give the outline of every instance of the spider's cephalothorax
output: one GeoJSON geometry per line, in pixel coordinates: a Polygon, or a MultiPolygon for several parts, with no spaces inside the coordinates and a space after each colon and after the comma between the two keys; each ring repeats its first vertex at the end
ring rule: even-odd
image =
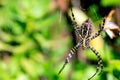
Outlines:
{"type": "Polygon", "coordinates": [[[88,80],[89,80],[95,76],[99,71],[100,68],[102,72],[103,67],[102,62],[102,60],[100,55],[89,43],[90,41],[100,35],[100,34],[103,30],[105,22],[105,19],[103,19],[103,21],[101,25],[101,27],[99,31],[93,35],[92,36],[93,32],[92,30],[93,28],[92,21],[89,19],[88,19],[84,22],[83,23],[81,26],[78,26],[76,21],[75,20],[74,13],[73,15],[72,9],[71,7],[71,11],[73,19],[73,24],[76,36],[78,36],[79,40],[76,46],[73,47],[70,51],[67,58],[66,57],[65,63],[59,72],[59,74],[60,74],[62,70],[63,70],[66,65],[70,60],[74,54],[75,54],[78,49],[82,47],[83,48],[88,48],[93,51],[93,53],[97,56],[98,60],[98,65],[96,71],[88,80]]]}
{"type": "Polygon", "coordinates": [[[84,48],[88,45],[90,37],[92,36],[92,26],[94,26],[90,23],[92,23],[90,19],[88,19],[79,27],[77,27],[75,28],[76,36],[78,36],[80,41],[82,41],[82,48],[84,48]]]}

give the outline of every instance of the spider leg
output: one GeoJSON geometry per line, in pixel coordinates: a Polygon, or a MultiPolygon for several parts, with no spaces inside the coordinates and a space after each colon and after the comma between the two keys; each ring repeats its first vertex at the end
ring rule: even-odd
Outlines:
{"type": "MultiPolygon", "coordinates": [[[[81,35],[78,30],[79,30],[79,28],[75,19],[72,7],[71,8],[71,13],[73,21],[72,23],[74,27],[76,35],[77,36],[82,40],[83,40],[82,36],[81,35]]],[[[72,5],[71,4],[71,6],[72,6],[72,5]]]]}
{"type": "Polygon", "coordinates": [[[71,6],[71,13],[73,20],[73,22],[72,22],[75,32],[76,36],[81,40],[83,40],[82,36],[81,35],[78,30],[79,30],[79,28],[76,21],[75,20],[74,14],[71,6]]]}
{"type": "Polygon", "coordinates": [[[71,8],[71,13],[73,21],[72,23],[74,27],[75,31],[76,30],[78,26],[76,21],[74,15],[72,7],[71,8]]]}
{"type": "Polygon", "coordinates": [[[100,67],[101,69],[101,73],[103,69],[102,59],[99,53],[91,46],[86,46],[93,51],[97,57],[98,59],[98,65],[95,73],[93,73],[95,74],[91,76],[88,80],[92,79],[99,71],[100,67]]]}
{"type": "Polygon", "coordinates": [[[74,54],[75,54],[79,47],[80,48],[82,45],[82,40],[81,42],[76,45],[76,46],[71,49],[69,53],[67,59],[66,57],[65,62],[63,66],[60,70],[58,74],[60,74],[67,64],[68,62],[69,64],[70,60],[74,54]]]}
{"type": "Polygon", "coordinates": [[[79,32],[77,28],[75,31],[75,33],[77,37],[77,39],[78,37],[81,42],[83,40],[83,38],[79,32]]]}
{"type": "Polygon", "coordinates": [[[99,32],[95,33],[95,35],[91,37],[91,40],[99,36],[102,31],[103,31],[105,23],[106,18],[104,18],[101,25],[100,24],[101,28],[97,31],[99,32]]]}

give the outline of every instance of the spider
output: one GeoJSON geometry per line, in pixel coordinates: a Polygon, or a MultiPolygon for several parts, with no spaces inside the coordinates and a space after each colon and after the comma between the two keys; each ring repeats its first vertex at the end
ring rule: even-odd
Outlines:
{"type": "Polygon", "coordinates": [[[76,20],[75,22],[75,18],[73,12],[71,7],[71,12],[73,20],[73,24],[75,33],[79,38],[79,40],[77,44],[71,49],[66,59],[65,58],[65,62],[63,66],[60,70],[58,74],[60,74],[65,67],[68,62],[69,64],[71,57],[72,59],[72,57],[76,52],[79,48],[84,48],[82,49],[87,48],[91,50],[92,50],[93,53],[97,56],[98,60],[98,64],[96,70],[96,71],[88,80],[92,79],[99,71],[100,69],[102,72],[103,68],[102,59],[99,53],[99,52],[96,51],[89,43],[90,41],[99,36],[101,32],[102,32],[104,28],[105,22],[106,19],[104,18],[101,25],[100,26],[101,28],[97,31],[99,32],[97,32],[93,35],[92,36],[93,31],[92,33],[92,27],[93,27],[91,19],[88,18],[83,24],[82,22],[82,25],[80,27],[78,26],[76,20]]]}

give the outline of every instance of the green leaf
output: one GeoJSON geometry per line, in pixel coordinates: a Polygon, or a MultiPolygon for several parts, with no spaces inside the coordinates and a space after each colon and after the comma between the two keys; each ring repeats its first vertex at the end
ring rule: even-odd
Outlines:
{"type": "Polygon", "coordinates": [[[113,75],[119,80],[120,80],[120,70],[114,69],[113,70],[113,75]]]}
{"type": "Polygon", "coordinates": [[[101,5],[106,6],[106,7],[109,6],[114,6],[120,4],[120,0],[101,0],[101,5]]]}

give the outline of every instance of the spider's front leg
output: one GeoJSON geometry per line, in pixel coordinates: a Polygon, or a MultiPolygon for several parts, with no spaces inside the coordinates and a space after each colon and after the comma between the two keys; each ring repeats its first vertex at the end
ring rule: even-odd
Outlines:
{"type": "Polygon", "coordinates": [[[104,18],[101,25],[100,26],[101,28],[97,31],[99,32],[95,33],[95,35],[91,37],[91,40],[95,38],[100,35],[104,28],[106,18],[104,18]]]}
{"type": "Polygon", "coordinates": [[[82,42],[83,41],[79,42],[76,46],[71,49],[69,53],[67,59],[66,57],[65,62],[63,66],[60,70],[58,74],[60,74],[64,68],[65,68],[66,64],[70,62],[70,60],[74,54],[75,54],[79,47],[80,48],[82,46],[82,42]]]}
{"type": "Polygon", "coordinates": [[[89,80],[95,76],[99,71],[100,67],[102,72],[103,68],[102,59],[100,55],[92,46],[88,45],[87,48],[91,49],[93,52],[93,54],[94,52],[98,59],[98,65],[96,71],[93,76],[92,76],[87,80],[89,80]]]}

